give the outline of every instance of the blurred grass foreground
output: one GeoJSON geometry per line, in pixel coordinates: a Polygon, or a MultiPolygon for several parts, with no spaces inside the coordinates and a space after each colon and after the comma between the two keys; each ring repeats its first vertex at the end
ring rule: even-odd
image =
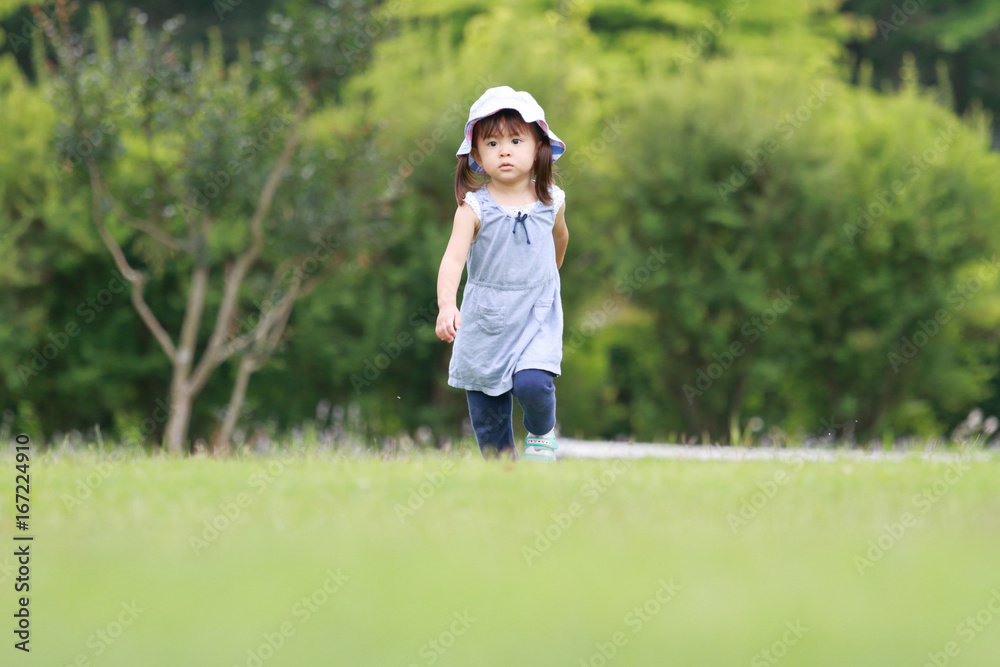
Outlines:
{"type": "MultiPolygon", "coordinates": [[[[125,666],[230,665],[236,666],[387,665],[739,665],[866,666],[945,664],[991,667],[1000,649],[1000,586],[995,559],[1000,544],[997,458],[969,451],[935,459],[738,462],[663,460],[564,460],[552,467],[492,462],[461,454],[379,458],[303,452],[237,459],[126,456],[52,451],[33,464],[32,651],[4,664],[125,666]]],[[[0,557],[0,579],[7,588],[18,571],[11,555],[0,557]]],[[[12,517],[0,517],[0,537],[13,533],[12,517]]],[[[5,474],[0,486],[11,497],[14,491],[5,474]]]]}
{"type": "Polygon", "coordinates": [[[461,436],[465,398],[444,383],[450,348],[435,338],[435,276],[453,216],[454,155],[470,105],[486,87],[504,84],[532,92],[569,148],[558,164],[572,240],[562,272],[566,325],[559,407],[560,431],[573,437],[738,444],[747,431],[758,441],[834,436],[847,444],[891,443],[901,438],[948,437],[976,409],[984,422],[1000,413],[1000,288],[998,282],[1000,172],[993,115],[1000,106],[1000,16],[994,2],[789,0],[422,2],[284,0],[232,3],[44,4],[0,0],[0,426],[41,443],[93,439],[95,431],[175,452],[242,446],[285,436],[308,421],[347,424],[371,447],[405,436],[437,448],[461,436]]]}

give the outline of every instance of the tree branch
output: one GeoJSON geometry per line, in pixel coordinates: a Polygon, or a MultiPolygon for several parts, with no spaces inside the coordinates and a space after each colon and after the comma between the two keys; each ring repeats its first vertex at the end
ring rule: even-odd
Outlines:
{"type": "Polygon", "coordinates": [[[296,279],[274,310],[278,312],[270,327],[270,331],[262,331],[255,341],[263,346],[268,355],[277,345],[284,331],[296,300],[301,296],[299,290],[300,281],[296,279]]]}
{"type": "Polygon", "coordinates": [[[250,353],[253,361],[253,367],[254,371],[260,370],[264,365],[277,346],[284,334],[292,311],[293,304],[297,297],[295,296],[287,300],[283,299],[279,311],[279,315],[275,320],[270,332],[264,340],[258,342],[259,348],[250,353]]]}
{"type": "Polygon", "coordinates": [[[269,174],[262,190],[258,205],[251,223],[251,231],[254,246],[263,246],[263,221],[269,213],[277,187],[294,153],[301,138],[298,131],[298,127],[306,115],[310,96],[307,92],[301,96],[298,102],[294,117],[289,127],[289,135],[281,153],[274,167],[269,174]]]}
{"type": "Polygon", "coordinates": [[[117,215],[128,225],[138,230],[146,233],[160,243],[174,250],[181,251],[186,249],[184,242],[151,224],[133,217],[125,211],[121,204],[112,198],[109,198],[114,208],[117,215]]]}
{"type": "Polygon", "coordinates": [[[196,264],[192,271],[192,280],[182,325],[177,356],[175,363],[190,366],[193,360],[194,352],[197,341],[197,334],[200,327],[201,319],[203,313],[209,275],[209,267],[196,264]]]}
{"type": "Polygon", "coordinates": [[[307,296],[317,287],[323,282],[321,281],[329,275],[329,272],[325,272],[324,274],[315,276],[304,282],[299,290],[298,298],[303,298],[307,296]]]}
{"type": "Polygon", "coordinates": [[[267,178],[250,224],[251,246],[237,258],[232,269],[226,277],[223,297],[217,316],[213,332],[206,350],[194,372],[192,382],[203,383],[210,372],[232,354],[246,345],[225,345],[226,332],[234,314],[240,288],[247,272],[259,255],[263,247],[263,222],[270,211],[275,193],[285,170],[289,164],[300,140],[298,126],[307,114],[309,95],[303,95],[300,99],[284,146],[267,178]]]}
{"type": "MultiPolygon", "coordinates": [[[[252,345],[258,347],[283,322],[287,321],[295,301],[299,296],[299,280],[295,279],[289,289],[274,307],[266,311],[253,329],[221,346],[213,350],[207,350],[191,377],[191,385],[195,392],[199,391],[207,380],[212,370],[230,357],[252,345]]],[[[279,327],[283,331],[283,324],[279,327]]]]}
{"type": "Polygon", "coordinates": [[[132,284],[131,301],[143,321],[157,340],[170,360],[176,361],[176,349],[169,335],[145,301],[144,294],[145,279],[142,274],[131,267],[121,247],[105,227],[101,204],[104,190],[96,162],[91,159],[87,163],[92,193],[92,217],[99,234],[114,260],[122,276],[132,284]]]}

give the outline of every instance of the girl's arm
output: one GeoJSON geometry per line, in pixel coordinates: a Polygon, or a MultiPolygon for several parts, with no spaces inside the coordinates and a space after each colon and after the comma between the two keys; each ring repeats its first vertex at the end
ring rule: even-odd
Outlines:
{"type": "Polygon", "coordinates": [[[468,252],[476,231],[477,217],[469,205],[460,205],[455,214],[452,233],[440,265],[437,286],[439,313],[437,319],[435,332],[439,338],[452,343],[461,325],[461,316],[456,303],[456,296],[468,252]]]}
{"type": "Polygon", "coordinates": [[[564,258],[569,238],[569,234],[565,219],[565,202],[556,215],[553,233],[555,248],[557,268],[561,268],[564,258]]]}

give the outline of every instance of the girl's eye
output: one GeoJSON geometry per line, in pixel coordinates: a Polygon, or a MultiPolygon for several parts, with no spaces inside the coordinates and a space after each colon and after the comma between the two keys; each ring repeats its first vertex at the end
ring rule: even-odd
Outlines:
{"type": "Polygon", "coordinates": [[[497,146],[497,142],[495,141],[490,141],[489,143],[488,141],[488,146],[492,147],[496,147],[497,146]]]}
{"type": "Polygon", "coordinates": [[[520,139],[514,139],[513,138],[512,143],[517,144],[521,143],[522,140],[520,139]]]}

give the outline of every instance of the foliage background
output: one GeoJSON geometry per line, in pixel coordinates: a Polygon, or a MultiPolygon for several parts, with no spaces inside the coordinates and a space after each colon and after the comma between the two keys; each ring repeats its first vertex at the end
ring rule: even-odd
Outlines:
{"type": "MultiPolygon", "coordinates": [[[[1000,14],[986,1],[965,4],[764,0],[641,2],[519,0],[508,3],[399,0],[374,4],[387,19],[367,27],[374,55],[313,118],[310,135],[319,147],[371,130],[378,158],[338,155],[340,165],[368,178],[365,186],[393,197],[387,221],[352,212],[343,269],[297,306],[279,354],[251,381],[240,438],[300,427],[358,431],[371,444],[405,433],[421,442],[440,442],[461,433],[465,397],[445,385],[450,348],[433,337],[436,269],[450,230],[454,153],[469,106],[487,86],[504,84],[533,92],[569,149],[559,165],[572,241],[562,273],[567,336],[558,412],[564,434],[588,437],[737,441],[749,433],[781,442],[783,434],[823,434],[849,439],[946,434],[974,407],[997,413],[999,304],[996,271],[987,271],[1000,245],[1000,174],[991,115],[998,107],[1000,14]],[[795,295],[786,312],[767,314],[782,294],[795,295]],[[656,248],[670,256],[653,271],[647,262],[656,248]],[[378,244],[355,242],[366,231],[377,230],[378,244]]],[[[5,422],[51,437],[95,427],[127,438],[168,393],[168,367],[122,291],[99,312],[87,304],[114,280],[114,267],[88,221],[89,194],[59,176],[56,138],[61,102],[30,53],[35,36],[27,7],[9,0],[0,4],[0,26],[8,35],[0,55],[0,392],[5,422]],[[28,382],[19,370],[47,345],[57,343],[72,323],[80,329],[28,382]]],[[[337,3],[273,2],[214,5],[178,2],[108,3],[115,38],[126,39],[136,19],[155,31],[180,12],[187,18],[175,36],[179,54],[208,42],[209,28],[219,28],[226,60],[236,60],[241,40],[254,52],[274,30],[273,14],[306,5],[337,15],[337,3]]],[[[192,437],[208,438],[236,372],[228,367],[199,398],[192,437]]],[[[181,286],[169,266],[147,290],[170,314],[181,286]]],[[[302,191],[324,190],[323,183],[301,183],[302,191]]],[[[328,188],[329,206],[338,207],[336,188],[328,188]]]]}

